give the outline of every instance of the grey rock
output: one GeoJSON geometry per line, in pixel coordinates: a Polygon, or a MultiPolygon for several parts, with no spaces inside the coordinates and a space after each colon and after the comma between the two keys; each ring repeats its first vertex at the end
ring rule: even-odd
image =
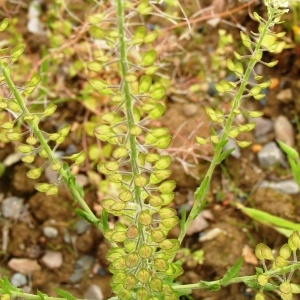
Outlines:
{"type": "Polygon", "coordinates": [[[230,138],[229,137],[227,144],[224,146],[223,151],[224,151],[234,148],[234,150],[229,154],[236,158],[240,158],[241,156],[241,152],[239,147],[235,141],[236,140],[234,140],[230,138]]]}
{"type": "Polygon", "coordinates": [[[59,175],[60,174],[56,171],[53,171],[51,165],[48,165],[45,169],[44,173],[49,183],[52,184],[56,183],[58,179],[59,175]]]}
{"type": "Polygon", "coordinates": [[[75,225],[75,229],[77,234],[80,235],[86,232],[91,226],[92,225],[85,220],[81,219],[77,221],[75,225]]]}
{"type": "Polygon", "coordinates": [[[300,189],[297,183],[293,180],[286,180],[278,182],[262,181],[260,187],[265,188],[270,188],[283,193],[292,194],[296,194],[300,192],[300,189]]]}
{"type": "Polygon", "coordinates": [[[3,200],[2,205],[2,213],[5,218],[18,219],[23,210],[24,206],[23,201],[22,199],[14,196],[10,197],[9,197],[3,200]]]}
{"type": "Polygon", "coordinates": [[[90,300],[103,300],[104,298],[104,296],[101,289],[98,285],[92,284],[85,293],[84,296],[85,299],[90,300]]]}
{"type": "Polygon", "coordinates": [[[14,273],[16,274],[13,274],[10,280],[11,284],[15,286],[16,287],[21,287],[26,285],[27,283],[27,278],[24,274],[18,273],[14,273]]]}
{"type": "Polygon", "coordinates": [[[289,120],[288,121],[287,117],[280,115],[282,116],[277,117],[274,123],[274,127],[275,137],[276,139],[285,143],[289,146],[294,147],[295,143],[295,136],[293,127],[289,120]]]}
{"type": "Polygon", "coordinates": [[[284,156],[282,152],[275,142],[269,142],[268,144],[264,145],[260,152],[258,152],[258,156],[259,164],[262,168],[268,168],[274,165],[278,164],[285,165],[284,156]]]}
{"type": "Polygon", "coordinates": [[[87,271],[91,269],[93,264],[94,264],[94,257],[88,255],[84,255],[78,259],[75,263],[75,268],[73,274],[70,276],[69,281],[71,283],[77,283],[83,278],[87,271]]]}
{"type": "Polygon", "coordinates": [[[273,124],[272,120],[266,118],[258,117],[259,118],[254,118],[250,120],[252,121],[256,124],[255,129],[255,136],[258,137],[265,135],[269,133],[273,130],[273,124]]]}
{"type": "Polygon", "coordinates": [[[57,228],[50,226],[45,226],[43,229],[43,233],[45,237],[50,238],[55,238],[57,237],[59,233],[57,228]]]}
{"type": "Polygon", "coordinates": [[[61,267],[63,262],[63,257],[61,252],[55,251],[47,250],[43,257],[41,259],[44,264],[47,267],[51,269],[56,269],[61,267]]]}

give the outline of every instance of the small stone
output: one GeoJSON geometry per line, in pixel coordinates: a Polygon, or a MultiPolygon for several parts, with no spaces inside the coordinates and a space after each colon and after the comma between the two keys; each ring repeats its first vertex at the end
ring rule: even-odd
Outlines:
{"type": "Polygon", "coordinates": [[[77,176],[76,174],[76,182],[82,186],[83,187],[87,186],[89,182],[88,177],[86,175],[82,174],[78,174],[77,176]]]}
{"type": "Polygon", "coordinates": [[[262,149],[257,153],[258,157],[259,163],[262,168],[268,168],[272,166],[277,164],[281,164],[284,165],[284,156],[282,152],[275,142],[271,142],[265,145],[264,145],[262,149]]]}
{"type": "Polygon", "coordinates": [[[242,256],[244,257],[244,261],[249,264],[251,264],[257,266],[259,262],[255,255],[253,250],[250,246],[246,245],[245,245],[242,250],[242,256]]]}
{"type": "Polygon", "coordinates": [[[218,228],[214,228],[210,230],[204,234],[199,237],[199,241],[202,242],[209,241],[215,239],[218,235],[222,233],[222,234],[226,234],[222,229],[218,228]]]}
{"type": "Polygon", "coordinates": [[[20,215],[23,210],[24,205],[23,204],[23,200],[17,197],[12,196],[5,199],[2,203],[2,213],[5,218],[18,219],[20,215]]]}
{"type": "Polygon", "coordinates": [[[279,101],[284,103],[288,103],[292,101],[293,97],[292,89],[290,88],[286,89],[284,89],[279,92],[276,97],[279,101]]]}
{"type": "Polygon", "coordinates": [[[57,182],[59,175],[60,174],[56,171],[52,170],[52,166],[50,165],[48,165],[45,169],[44,173],[46,177],[48,182],[51,184],[55,184],[57,182]]]}
{"type": "Polygon", "coordinates": [[[203,210],[192,222],[189,227],[186,234],[188,236],[190,236],[196,233],[198,233],[208,228],[209,224],[207,220],[205,219],[207,219],[211,220],[213,217],[210,211],[208,210],[203,210]]]}
{"type": "Polygon", "coordinates": [[[44,236],[51,239],[51,238],[55,238],[57,237],[59,233],[57,228],[51,226],[47,226],[43,228],[43,232],[44,236]]]}
{"type": "Polygon", "coordinates": [[[78,283],[84,276],[85,275],[85,271],[81,268],[79,269],[75,269],[72,275],[70,276],[69,281],[72,284],[78,283]]]}
{"type": "Polygon", "coordinates": [[[91,226],[92,225],[85,220],[81,219],[77,221],[75,225],[75,229],[77,234],[80,235],[86,232],[91,226]]]}
{"type": "Polygon", "coordinates": [[[293,127],[289,120],[288,121],[287,117],[280,115],[282,116],[277,117],[274,123],[274,127],[275,135],[276,139],[287,144],[288,146],[293,147],[294,147],[295,143],[295,136],[293,127]]]}
{"type": "Polygon", "coordinates": [[[94,262],[94,257],[89,255],[84,255],[78,259],[75,264],[75,268],[81,268],[85,270],[87,270],[91,269],[92,266],[94,262]]]}
{"type": "Polygon", "coordinates": [[[104,298],[104,296],[101,289],[98,285],[92,284],[85,293],[84,296],[85,299],[90,300],[103,300],[104,298]]]}
{"type": "Polygon", "coordinates": [[[11,154],[6,157],[3,162],[4,166],[8,167],[20,161],[24,154],[22,153],[17,152],[12,154],[11,154]]]}
{"type": "Polygon", "coordinates": [[[186,117],[191,117],[195,115],[197,113],[198,107],[196,104],[192,103],[188,103],[183,106],[183,112],[186,117]]]}
{"type": "Polygon", "coordinates": [[[224,146],[223,151],[224,151],[234,148],[234,150],[229,154],[232,156],[236,158],[240,158],[241,156],[241,152],[239,147],[235,141],[236,140],[234,140],[230,138],[228,138],[228,141],[226,145],[224,146]]]}
{"type": "Polygon", "coordinates": [[[42,261],[48,268],[53,269],[60,268],[62,265],[63,261],[63,257],[61,252],[55,251],[47,250],[43,257],[42,256],[42,261]]]}
{"type": "Polygon", "coordinates": [[[286,180],[278,182],[262,181],[262,182],[260,186],[262,188],[270,188],[277,191],[288,194],[296,194],[300,192],[300,189],[297,183],[293,180],[286,180]]]}
{"type": "Polygon", "coordinates": [[[26,285],[27,283],[27,278],[24,274],[18,273],[14,273],[16,274],[13,274],[10,280],[11,284],[15,286],[16,287],[21,287],[26,285]]]}
{"type": "Polygon", "coordinates": [[[272,120],[265,118],[260,117],[251,119],[255,124],[255,136],[258,137],[265,135],[269,133],[273,130],[273,124],[272,120]]]}
{"type": "Polygon", "coordinates": [[[32,259],[22,258],[11,258],[8,263],[8,267],[17,272],[19,272],[25,275],[28,275],[36,271],[40,271],[41,269],[41,268],[37,261],[32,259]]]}

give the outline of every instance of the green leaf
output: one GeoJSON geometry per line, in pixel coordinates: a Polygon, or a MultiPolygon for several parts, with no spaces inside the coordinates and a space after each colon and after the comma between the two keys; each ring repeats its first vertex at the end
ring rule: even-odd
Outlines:
{"type": "Polygon", "coordinates": [[[298,159],[299,158],[299,154],[298,153],[295,149],[280,141],[277,141],[281,149],[290,157],[294,159],[298,159]]]}
{"type": "Polygon", "coordinates": [[[232,279],[236,278],[242,266],[244,260],[242,256],[225,274],[223,278],[221,280],[221,285],[226,286],[232,279]]]}
{"type": "Polygon", "coordinates": [[[231,153],[236,149],[234,148],[230,148],[230,149],[223,151],[218,158],[216,162],[218,164],[219,164],[231,153]]]}
{"type": "Polygon", "coordinates": [[[75,209],[75,213],[80,217],[88,222],[92,224],[95,224],[99,222],[99,218],[98,220],[95,216],[89,214],[81,209],[77,209],[79,208],[75,209]]]}
{"type": "Polygon", "coordinates": [[[75,297],[70,293],[64,290],[56,288],[55,291],[58,295],[68,300],[77,300],[77,298],[75,297]]]}

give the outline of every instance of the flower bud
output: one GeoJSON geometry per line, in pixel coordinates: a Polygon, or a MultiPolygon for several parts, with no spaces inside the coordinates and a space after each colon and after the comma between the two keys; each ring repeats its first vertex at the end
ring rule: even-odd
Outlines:
{"type": "Polygon", "coordinates": [[[178,250],[180,246],[180,242],[176,239],[167,239],[165,240],[160,243],[159,242],[159,247],[163,250],[169,250],[174,251],[178,250]]]}
{"type": "Polygon", "coordinates": [[[126,239],[124,242],[124,248],[127,253],[129,253],[133,252],[136,248],[136,241],[130,239],[126,239]]]}
{"type": "Polygon", "coordinates": [[[260,292],[255,295],[255,300],[265,300],[265,298],[262,292],[260,292]]]}
{"type": "Polygon", "coordinates": [[[169,265],[165,259],[161,258],[155,258],[154,261],[154,267],[157,271],[164,272],[168,270],[169,266],[169,265]]]}
{"type": "Polygon", "coordinates": [[[127,300],[131,300],[133,299],[132,294],[133,293],[129,290],[124,289],[120,289],[118,293],[116,293],[118,297],[118,299],[127,300]]]}
{"type": "Polygon", "coordinates": [[[171,218],[177,215],[177,213],[175,209],[167,207],[166,207],[159,209],[159,215],[164,219],[171,218]]]}
{"type": "Polygon", "coordinates": [[[144,288],[139,288],[137,292],[136,293],[136,298],[134,299],[139,300],[147,300],[149,296],[149,295],[148,291],[144,288]]]}
{"type": "Polygon", "coordinates": [[[298,249],[300,249],[300,236],[298,231],[294,231],[290,237],[289,236],[289,240],[291,239],[292,244],[298,249]]]}
{"type": "Polygon", "coordinates": [[[274,262],[276,266],[276,267],[281,268],[287,265],[288,262],[287,261],[285,258],[279,255],[279,257],[278,255],[275,259],[275,262],[274,262]]]}
{"type": "Polygon", "coordinates": [[[257,277],[257,281],[260,286],[264,287],[268,284],[269,276],[268,276],[264,274],[259,274],[257,277]]]}
{"type": "Polygon", "coordinates": [[[120,258],[119,258],[113,261],[112,264],[111,264],[114,269],[119,270],[125,270],[126,268],[125,259],[126,258],[122,257],[120,258]]]}
{"type": "Polygon", "coordinates": [[[149,200],[149,204],[154,207],[157,207],[162,205],[164,201],[162,197],[155,195],[154,196],[150,196],[149,200]]]}
{"type": "Polygon", "coordinates": [[[161,242],[166,239],[166,236],[163,231],[155,229],[156,230],[151,230],[151,235],[152,241],[157,242],[157,243],[161,242]]]}

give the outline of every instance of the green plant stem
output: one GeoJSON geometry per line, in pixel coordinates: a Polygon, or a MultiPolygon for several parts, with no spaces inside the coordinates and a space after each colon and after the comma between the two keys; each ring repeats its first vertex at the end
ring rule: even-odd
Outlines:
{"type": "MultiPolygon", "coordinates": [[[[204,289],[209,288],[215,286],[226,286],[232,284],[241,283],[245,283],[247,286],[247,283],[256,283],[257,279],[257,275],[252,275],[250,276],[244,276],[232,278],[231,280],[227,281],[226,280],[226,284],[222,284],[222,282],[223,278],[218,280],[206,282],[207,281],[200,281],[199,283],[182,285],[173,285],[172,288],[177,291],[183,290],[196,289],[204,289]]],[[[296,263],[292,262],[294,263],[290,265],[279,269],[271,270],[264,272],[264,275],[272,277],[279,275],[287,274],[287,273],[300,269],[300,263],[296,263]]]]}
{"type": "MultiPolygon", "coordinates": [[[[89,216],[94,222],[95,225],[102,233],[103,231],[102,225],[87,204],[81,195],[76,186],[76,182],[71,180],[70,175],[71,174],[70,170],[67,170],[62,167],[58,171],[73,196],[75,201],[77,201],[82,208],[89,216]]],[[[0,67],[6,82],[11,91],[22,110],[25,117],[31,115],[30,111],[28,110],[22,97],[13,82],[6,67],[3,64],[0,59],[0,67]]],[[[47,154],[48,158],[54,163],[60,163],[44,137],[39,127],[37,122],[33,120],[28,120],[26,121],[35,135],[41,146],[47,154]]]]}
{"type": "MultiPolygon", "coordinates": [[[[132,167],[132,171],[133,179],[140,175],[140,171],[138,165],[138,153],[139,153],[137,144],[136,135],[131,134],[131,130],[135,124],[133,117],[133,100],[130,89],[129,83],[124,79],[127,77],[128,73],[127,47],[125,35],[124,9],[123,4],[124,0],[116,0],[117,10],[118,27],[120,48],[120,67],[121,75],[123,79],[122,88],[122,93],[124,97],[125,101],[125,105],[126,121],[128,129],[128,138],[130,150],[130,164],[132,167]]],[[[143,203],[141,197],[142,188],[134,186],[134,196],[136,203],[142,211],[143,203]]],[[[140,231],[142,230],[143,226],[138,226],[139,230],[140,231]]],[[[139,237],[145,236],[140,232],[139,237]]],[[[136,184],[133,182],[134,185],[136,184]]]]}
{"type": "Polygon", "coordinates": [[[180,234],[178,238],[181,244],[191,223],[200,212],[208,192],[208,187],[212,177],[212,175],[217,165],[220,163],[219,158],[223,150],[224,146],[227,142],[228,135],[233,123],[236,114],[235,110],[239,108],[241,104],[242,97],[248,83],[249,78],[252,70],[257,62],[255,58],[258,52],[261,48],[263,40],[274,18],[274,11],[271,11],[264,29],[257,42],[251,58],[244,75],[243,75],[241,83],[235,97],[232,101],[231,109],[226,121],[223,132],[220,137],[219,142],[215,146],[215,150],[213,158],[205,177],[196,191],[194,195],[194,204],[185,224],[181,230],[180,234]]]}

